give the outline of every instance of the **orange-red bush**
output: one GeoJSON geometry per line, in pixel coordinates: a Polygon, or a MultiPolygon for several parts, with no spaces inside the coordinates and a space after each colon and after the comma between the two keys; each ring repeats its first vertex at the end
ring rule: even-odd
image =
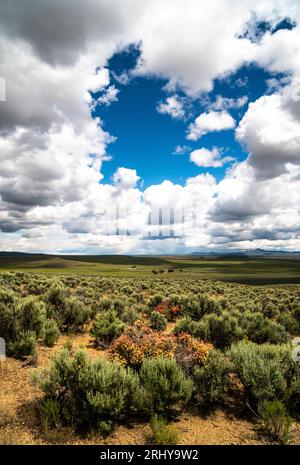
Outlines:
{"type": "Polygon", "coordinates": [[[188,333],[180,333],[177,337],[177,345],[176,358],[179,364],[189,372],[195,365],[199,364],[203,364],[207,358],[210,350],[213,349],[213,345],[209,343],[198,340],[194,338],[188,333]]]}
{"type": "Polygon", "coordinates": [[[135,368],[139,368],[145,358],[155,358],[161,356],[172,358],[176,358],[181,365],[188,370],[196,364],[202,364],[206,360],[209,350],[214,347],[210,344],[194,339],[190,334],[182,333],[177,336],[164,331],[157,332],[153,331],[142,322],[136,322],[135,324],[127,328],[126,332],[113,342],[110,351],[113,358],[121,363],[135,368]]]}
{"type": "Polygon", "coordinates": [[[171,305],[169,301],[164,301],[154,307],[154,311],[158,312],[165,316],[166,317],[168,321],[174,321],[176,317],[180,316],[181,310],[181,309],[179,305],[171,305]]]}

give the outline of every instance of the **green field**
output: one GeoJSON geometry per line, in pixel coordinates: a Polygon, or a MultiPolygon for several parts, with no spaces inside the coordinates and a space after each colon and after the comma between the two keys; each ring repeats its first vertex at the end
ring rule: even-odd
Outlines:
{"type": "Polygon", "coordinates": [[[16,271],[25,272],[70,274],[114,276],[141,277],[153,276],[174,279],[209,279],[238,282],[252,284],[300,284],[300,258],[250,258],[236,257],[232,258],[226,257],[170,256],[146,256],[122,256],[118,255],[88,256],[79,255],[75,256],[28,255],[24,254],[16,256],[0,256],[0,271],[16,271]]]}

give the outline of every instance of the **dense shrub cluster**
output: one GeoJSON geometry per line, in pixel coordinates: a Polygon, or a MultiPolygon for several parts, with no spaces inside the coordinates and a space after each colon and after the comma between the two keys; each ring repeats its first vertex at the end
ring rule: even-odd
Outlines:
{"type": "Polygon", "coordinates": [[[90,317],[90,309],[84,303],[74,296],[69,296],[67,291],[63,286],[53,283],[46,293],[44,297],[34,288],[35,295],[21,296],[15,292],[9,289],[0,289],[0,336],[6,340],[8,354],[17,357],[21,357],[34,354],[36,350],[36,345],[39,340],[49,346],[53,346],[58,339],[60,331],[76,332],[82,330],[84,326],[88,321],[90,317]]]}
{"type": "Polygon", "coordinates": [[[81,332],[84,326],[89,320],[91,316],[91,309],[85,303],[74,296],[70,296],[69,290],[62,285],[54,283],[50,288],[45,296],[45,300],[47,312],[47,317],[55,320],[62,331],[75,332],[81,332]]]}
{"type": "Polygon", "coordinates": [[[29,297],[22,299],[18,299],[16,295],[10,291],[6,292],[2,290],[0,297],[0,336],[6,340],[7,346],[7,353],[16,357],[20,357],[34,354],[36,347],[36,342],[37,338],[41,337],[46,319],[46,311],[44,303],[38,300],[34,297],[29,297]]]}
{"type": "Polygon", "coordinates": [[[251,342],[240,342],[229,349],[228,354],[233,364],[233,370],[237,375],[244,386],[246,398],[255,405],[259,404],[265,400],[283,400],[287,401],[292,398],[299,404],[299,399],[300,393],[299,389],[300,377],[300,366],[291,359],[291,349],[290,345],[279,345],[263,344],[259,345],[251,342]]]}
{"type": "Polygon", "coordinates": [[[149,318],[150,320],[150,327],[155,330],[162,330],[166,329],[167,323],[167,318],[161,313],[157,311],[152,311],[149,318]]]}
{"type": "Polygon", "coordinates": [[[194,368],[193,377],[197,388],[197,392],[201,400],[204,404],[222,403],[221,402],[225,401],[227,395],[230,388],[230,380],[229,375],[232,371],[232,366],[230,362],[220,350],[210,350],[207,358],[203,364],[194,368]]]}
{"type": "MultiPolygon", "coordinates": [[[[74,355],[65,350],[55,358],[51,370],[40,377],[39,382],[45,394],[39,406],[44,429],[62,424],[73,425],[79,431],[99,431],[103,434],[108,433],[115,424],[136,416],[150,418],[153,412],[158,415],[153,422],[153,441],[159,442],[168,429],[167,419],[189,402],[194,406],[221,404],[249,405],[261,418],[269,434],[280,442],[286,442],[290,425],[290,417],[300,413],[300,364],[292,361],[290,340],[300,334],[300,287],[259,287],[217,282],[184,280],[178,277],[171,280],[159,273],[150,279],[135,279],[100,277],[31,275],[24,273],[2,273],[0,277],[0,336],[6,339],[8,355],[19,357],[35,354],[38,343],[52,347],[57,341],[60,334],[90,331],[96,346],[106,351],[109,360],[91,360],[81,352],[74,355]]],[[[172,442],[172,427],[169,432],[171,439],[163,439],[172,442]]]]}
{"type": "Polygon", "coordinates": [[[231,311],[225,310],[218,314],[211,313],[204,316],[198,321],[193,320],[190,316],[180,319],[173,330],[177,334],[181,332],[187,332],[196,337],[203,340],[209,341],[215,346],[222,349],[228,347],[232,344],[245,338],[258,343],[263,343],[268,342],[281,344],[286,342],[290,339],[290,335],[283,325],[264,316],[257,312],[252,313],[249,311],[240,314],[236,311],[231,311]]]}
{"type": "Polygon", "coordinates": [[[46,346],[51,347],[56,343],[59,337],[60,333],[58,326],[55,320],[54,320],[49,319],[45,321],[44,327],[43,342],[46,346]]]}
{"type": "Polygon", "coordinates": [[[139,374],[116,363],[102,359],[90,360],[82,350],[72,355],[64,348],[53,360],[51,370],[44,370],[33,377],[34,382],[38,384],[44,392],[45,396],[40,407],[42,421],[48,424],[61,423],[74,426],[78,431],[86,432],[93,430],[105,435],[109,433],[117,422],[128,420],[134,415],[151,415],[154,411],[166,415],[174,408],[180,409],[190,399],[193,389],[193,382],[187,378],[174,360],[162,358],[144,360],[139,374]]]}
{"type": "Polygon", "coordinates": [[[139,385],[138,377],[132,372],[117,364],[101,359],[94,361],[90,360],[82,350],[71,357],[67,350],[63,350],[54,358],[52,368],[48,371],[44,371],[35,379],[43,390],[47,399],[55,400],[57,404],[56,415],[63,423],[74,425],[79,431],[87,431],[93,428],[103,434],[109,433],[116,421],[125,416],[131,415],[135,410],[136,396],[139,385]]]}

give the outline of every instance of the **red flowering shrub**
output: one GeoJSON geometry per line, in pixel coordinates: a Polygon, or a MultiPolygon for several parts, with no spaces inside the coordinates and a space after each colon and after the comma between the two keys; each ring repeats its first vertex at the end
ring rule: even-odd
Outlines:
{"type": "Polygon", "coordinates": [[[174,321],[176,317],[180,316],[181,310],[181,309],[179,305],[171,305],[169,301],[164,301],[154,307],[154,311],[160,313],[166,317],[168,321],[174,321]]]}
{"type": "Polygon", "coordinates": [[[171,358],[175,356],[177,342],[173,335],[165,332],[154,332],[150,334],[145,335],[142,342],[142,346],[144,351],[144,357],[149,358],[155,358],[161,356],[171,358]]]}
{"type": "Polygon", "coordinates": [[[128,334],[120,336],[112,345],[110,349],[113,358],[123,364],[136,368],[140,366],[145,358],[155,358],[160,356],[169,357],[174,357],[176,350],[176,338],[174,335],[164,332],[160,332],[150,331],[140,338],[130,337],[128,334]]]}
{"type": "Polygon", "coordinates": [[[175,321],[173,320],[181,314],[181,307],[178,305],[174,305],[170,307],[170,321],[175,321]]]}
{"type": "Polygon", "coordinates": [[[113,343],[110,349],[110,353],[115,361],[117,361],[125,365],[132,367],[139,367],[142,363],[144,359],[144,354],[143,347],[132,338],[126,334],[122,334],[118,339],[116,339],[113,343]]]}
{"type": "Polygon", "coordinates": [[[110,353],[114,360],[118,361],[125,365],[136,368],[140,367],[144,359],[149,358],[156,358],[162,356],[168,358],[176,358],[179,363],[188,371],[196,364],[203,364],[207,357],[209,350],[214,347],[210,344],[195,339],[188,334],[182,333],[177,336],[164,331],[157,332],[153,331],[142,322],[140,321],[135,324],[127,328],[126,332],[113,342],[110,349],[110,353]]]}
{"type": "Polygon", "coordinates": [[[195,365],[202,365],[206,360],[208,356],[211,349],[213,349],[213,345],[209,343],[198,340],[194,338],[188,333],[180,333],[177,337],[177,345],[176,358],[178,362],[186,371],[190,372],[195,365]]]}

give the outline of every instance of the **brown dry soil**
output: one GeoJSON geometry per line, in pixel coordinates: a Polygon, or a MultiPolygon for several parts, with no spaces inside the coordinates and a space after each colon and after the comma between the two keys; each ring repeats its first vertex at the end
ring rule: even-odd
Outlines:
{"type": "MultiPolygon", "coordinates": [[[[0,444],[145,444],[150,432],[148,424],[139,423],[128,426],[118,426],[108,438],[104,439],[100,437],[82,438],[69,428],[51,430],[46,433],[42,431],[37,413],[36,406],[38,399],[42,397],[42,391],[30,382],[30,372],[50,365],[53,354],[62,348],[69,338],[63,335],[54,348],[40,347],[38,353],[37,369],[27,366],[21,361],[10,358],[0,364],[0,444]]],[[[222,445],[231,444],[243,445],[250,444],[269,444],[270,440],[262,434],[261,426],[258,421],[241,418],[232,415],[221,410],[217,410],[207,416],[195,413],[185,412],[176,423],[179,434],[179,444],[211,445],[216,444],[222,445]]],[[[89,334],[85,334],[72,338],[73,350],[83,346],[91,357],[105,356],[105,352],[93,348],[89,334]]],[[[291,443],[300,444],[300,423],[294,423],[292,429],[292,436],[291,443]]]]}

